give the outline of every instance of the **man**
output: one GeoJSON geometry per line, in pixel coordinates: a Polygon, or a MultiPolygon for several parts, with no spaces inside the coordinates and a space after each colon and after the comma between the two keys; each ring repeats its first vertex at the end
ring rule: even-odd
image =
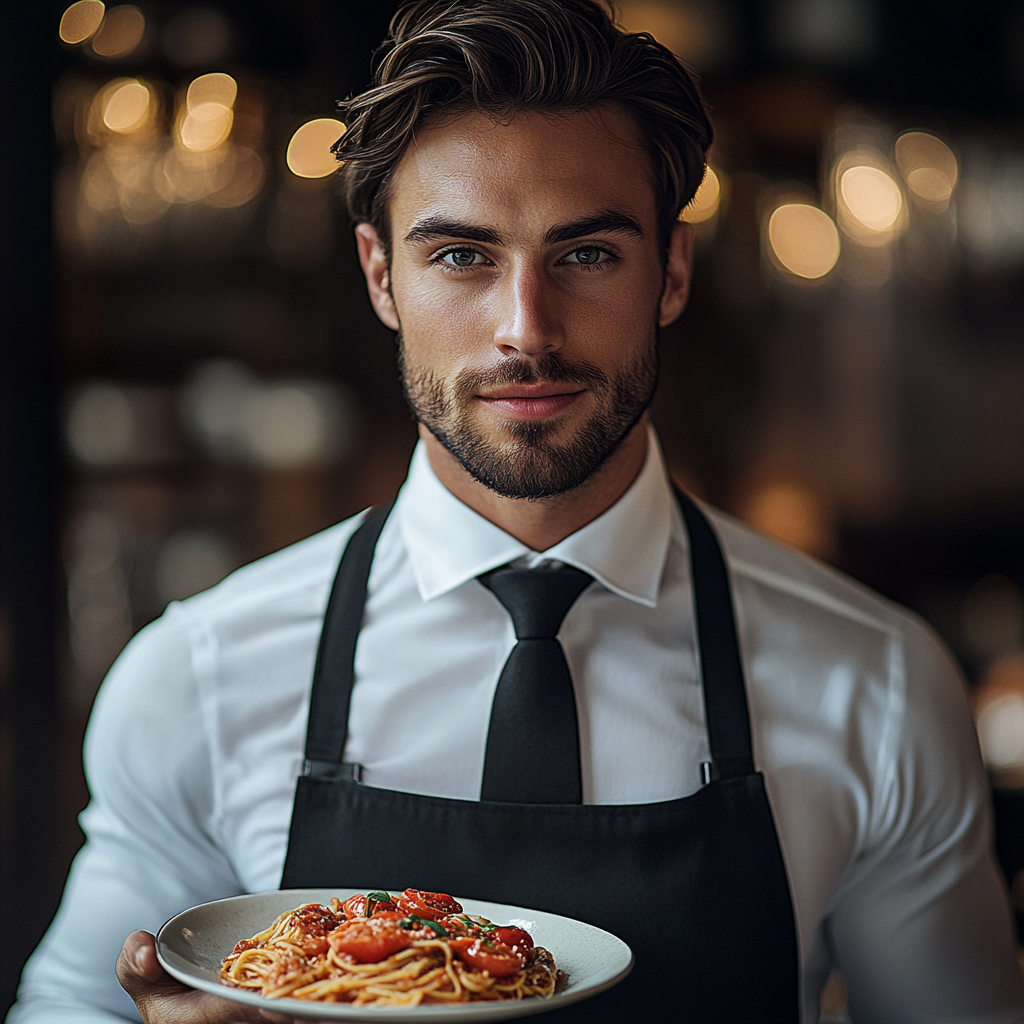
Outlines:
{"type": "Polygon", "coordinates": [[[394,509],[377,509],[242,570],[211,591],[174,606],[127,647],[99,696],[86,754],[94,800],[83,819],[88,836],[54,926],[29,968],[12,1022],[108,1021],[137,1007],[146,1023],[266,1019],[174,983],[156,964],[151,930],[186,906],[244,891],[310,885],[435,888],[567,913],[619,931],[637,952],[635,973],[615,990],[551,1020],[815,1021],[822,983],[834,964],[845,972],[855,1021],[1014,1021],[1022,1011],[1006,901],[992,860],[986,784],[960,682],[944,653],[918,621],[847,580],[672,492],[646,412],[657,380],[657,332],[683,312],[691,267],[690,231],[676,216],[696,190],[711,132],[688,72],[649,38],[623,35],[591,0],[482,0],[472,3],[414,3],[399,13],[373,89],[351,102],[339,156],[371,300],[381,320],[399,333],[403,385],[420,426],[420,444],[394,509]],[[106,972],[128,931],[116,968],[125,996],[106,972]]]}

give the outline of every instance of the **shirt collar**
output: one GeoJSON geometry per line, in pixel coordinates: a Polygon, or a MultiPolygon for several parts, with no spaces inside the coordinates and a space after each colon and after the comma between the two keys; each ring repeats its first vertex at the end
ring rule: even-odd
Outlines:
{"type": "Polygon", "coordinates": [[[654,608],[673,529],[673,499],[657,437],[650,429],[646,457],[639,475],[623,496],[602,515],[544,552],[535,552],[469,508],[448,491],[432,471],[424,444],[420,442],[414,451],[408,476],[396,501],[395,514],[422,599],[428,601],[450,591],[482,573],[521,558],[532,564],[551,559],[585,570],[613,593],[654,608]]]}

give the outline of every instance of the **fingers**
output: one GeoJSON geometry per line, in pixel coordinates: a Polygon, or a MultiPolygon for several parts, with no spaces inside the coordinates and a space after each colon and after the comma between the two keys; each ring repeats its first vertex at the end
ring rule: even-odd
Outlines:
{"type": "Polygon", "coordinates": [[[117,980],[133,999],[145,1024],[237,1024],[248,1021],[271,1022],[275,1024],[292,1024],[292,1019],[280,1014],[255,1009],[198,991],[180,983],[165,972],[157,960],[155,937],[146,931],[136,931],[127,937],[115,965],[117,980]]]}
{"type": "Polygon", "coordinates": [[[166,976],[156,957],[155,939],[152,934],[140,930],[133,933],[126,938],[116,962],[115,971],[119,982],[134,1000],[137,992],[141,993],[142,989],[159,981],[166,976]]]}

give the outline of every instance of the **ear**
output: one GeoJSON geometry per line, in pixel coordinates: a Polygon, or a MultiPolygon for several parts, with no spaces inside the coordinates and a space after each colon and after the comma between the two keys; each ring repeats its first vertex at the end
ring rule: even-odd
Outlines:
{"type": "Polygon", "coordinates": [[[399,320],[389,288],[389,267],[382,245],[375,229],[367,223],[361,223],[355,227],[356,238],[360,261],[366,280],[370,300],[379,319],[392,330],[399,330],[399,320]]]}
{"type": "Polygon", "coordinates": [[[669,241],[664,276],[664,285],[659,307],[659,326],[664,327],[674,322],[682,313],[686,306],[689,294],[693,262],[693,235],[691,226],[684,222],[678,222],[674,225],[669,241]]]}

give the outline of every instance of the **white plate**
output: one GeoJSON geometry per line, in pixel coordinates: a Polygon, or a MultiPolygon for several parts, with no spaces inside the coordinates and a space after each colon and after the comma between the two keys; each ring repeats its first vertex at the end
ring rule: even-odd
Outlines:
{"type": "Polygon", "coordinates": [[[411,1018],[425,1018],[431,1021],[492,1021],[546,1012],[592,997],[622,981],[632,968],[633,958],[630,948],[614,935],[586,923],[539,911],[457,897],[467,913],[482,916],[499,924],[511,924],[527,929],[537,944],[551,951],[559,968],[568,974],[568,982],[550,999],[535,998],[497,1003],[471,1003],[454,1006],[431,1005],[412,1008],[378,1008],[314,1002],[289,998],[269,999],[219,982],[220,963],[238,941],[263,931],[280,913],[306,903],[328,904],[332,895],[344,899],[362,889],[294,889],[238,896],[202,905],[180,913],[162,927],[157,936],[157,957],[169,974],[187,985],[238,1002],[308,1020],[335,1021],[407,1021],[411,1018]]]}

